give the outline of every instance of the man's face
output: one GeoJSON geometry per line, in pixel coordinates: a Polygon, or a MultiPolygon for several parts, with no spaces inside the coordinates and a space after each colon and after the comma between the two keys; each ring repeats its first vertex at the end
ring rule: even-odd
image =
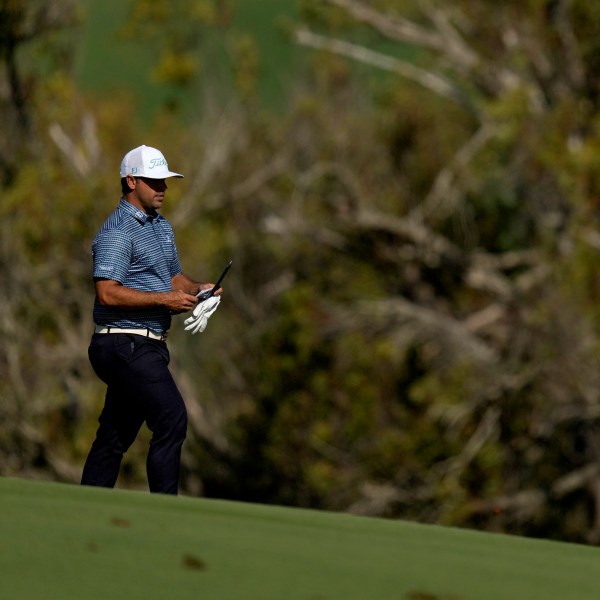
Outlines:
{"type": "Polygon", "coordinates": [[[133,192],[129,198],[131,202],[146,213],[152,213],[161,208],[163,203],[167,186],[165,179],[153,179],[142,177],[136,177],[128,176],[128,183],[133,192]]]}

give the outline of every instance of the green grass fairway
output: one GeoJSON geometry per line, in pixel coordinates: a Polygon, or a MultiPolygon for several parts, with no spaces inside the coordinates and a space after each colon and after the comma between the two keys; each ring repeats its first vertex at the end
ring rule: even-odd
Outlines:
{"type": "Polygon", "coordinates": [[[86,488],[72,485],[6,479],[0,479],[0,570],[2,597],[14,599],[138,599],[351,600],[520,600],[597,600],[600,596],[600,549],[596,548],[418,524],[305,510],[183,497],[154,496],[147,493],[86,488]]]}

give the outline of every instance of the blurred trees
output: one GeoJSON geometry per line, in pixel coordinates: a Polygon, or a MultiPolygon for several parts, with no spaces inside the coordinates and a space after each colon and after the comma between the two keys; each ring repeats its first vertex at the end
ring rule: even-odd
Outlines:
{"type": "MultiPolygon", "coordinates": [[[[600,10],[582,0],[509,2],[416,0],[412,2],[303,1],[302,23],[295,24],[293,41],[315,60],[301,75],[284,115],[272,115],[232,95],[226,103],[208,95],[199,121],[181,123],[171,109],[144,130],[145,142],[159,146],[187,177],[183,186],[172,186],[166,214],[175,227],[184,267],[191,275],[211,279],[233,258],[224,302],[203,335],[187,337],[176,319],[171,338],[172,364],[190,410],[190,435],[185,447],[183,488],[186,492],[331,509],[596,543],[600,538],[598,291],[595,264],[600,247],[596,226],[599,134],[597,56],[600,10]],[[355,74],[366,66],[385,72],[371,87],[355,74]]],[[[74,87],[66,59],[33,77],[29,112],[36,124],[28,139],[13,130],[0,133],[0,146],[21,142],[25,152],[3,183],[1,254],[2,292],[0,379],[2,399],[0,452],[4,474],[36,473],[76,482],[103,393],[84,356],[92,325],[88,246],[95,231],[118,197],[116,170],[122,153],[139,142],[126,101],[86,98],[74,87]]],[[[211,3],[181,3],[181,11],[207,8],[203,13],[169,12],[166,2],[134,2],[138,31],[151,34],[161,57],[190,53],[187,60],[159,61],[166,80],[185,87],[193,81],[180,70],[192,64],[197,21],[222,26],[211,3]]],[[[143,481],[143,446],[133,447],[121,483],[134,486],[143,481]]],[[[237,78],[254,77],[262,56],[234,64],[237,78]]],[[[50,29],[40,29],[37,41],[57,49],[50,29]]],[[[14,105],[7,78],[1,102],[14,105]]],[[[10,77],[8,53],[2,52],[3,76],[10,77]]],[[[18,31],[16,19],[2,43],[18,31]]],[[[25,3],[4,2],[5,10],[25,3]]]]}
{"type": "Polygon", "coordinates": [[[148,47],[155,47],[156,63],[151,74],[157,82],[185,88],[191,85],[197,79],[201,60],[199,50],[202,46],[202,28],[213,25],[226,26],[230,18],[231,9],[229,1],[203,0],[173,0],[169,2],[150,0],[133,0],[129,17],[123,27],[123,36],[127,39],[149,42],[148,47]]]}
{"type": "MultiPolygon", "coordinates": [[[[263,286],[279,290],[272,302],[258,294],[265,267],[251,281],[266,326],[258,344],[266,349],[256,368],[263,374],[255,386],[256,403],[239,419],[240,453],[231,469],[248,474],[237,483],[242,497],[388,515],[593,541],[597,539],[598,449],[597,325],[594,274],[589,268],[598,247],[593,229],[597,134],[596,83],[586,59],[584,33],[599,14],[582,3],[415,3],[411,19],[364,3],[338,0],[327,3],[346,12],[309,11],[310,26],[297,29],[297,42],[320,50],[311,89],[290,115],[279,156],[287,161],[284,177],[273,181],[289,189],[288,199],[259,217],[253,226],[281,239],[269,263],[281,262],[286,266],[263,286]],[[389,70],[402,78],[374,99],[352,79],[347,57],[389,70]],[[410,60],[383,54],[354,40],[356,20],[387,37],[418,48],[410,60]]],[[[282,195],[272,186],[273,199],[282,195]]]]}
{"type": "Polygon", "coordinates": [[[68,0],[35,1],[15,0],[1,0],[0,5],[0,64],[2,68],[0,75],[0,107],[4,116],[4,129],[0,144],[0,175],[2,183],[10,183],[26,148],[31,152],[34,146],[30,136],[35,128],[35,95],[39,84],[46,73],[56,68],[68,56],[65,52],[65,34],[77,21],[76,3],[68,0]]]}

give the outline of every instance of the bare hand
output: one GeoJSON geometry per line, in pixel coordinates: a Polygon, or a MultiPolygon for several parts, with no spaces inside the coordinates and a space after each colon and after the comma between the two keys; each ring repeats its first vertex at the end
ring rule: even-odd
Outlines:
{"type": "Polygon", "coordinates": [[[164,306],[172,313],[177,314],[186,312],[192,310],[196,305],[198,301],[196,297],[180,290],[164,293],[164,306]]]}

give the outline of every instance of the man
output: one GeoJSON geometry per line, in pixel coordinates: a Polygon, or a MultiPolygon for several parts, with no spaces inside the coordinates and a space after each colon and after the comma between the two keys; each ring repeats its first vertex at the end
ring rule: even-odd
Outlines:
{"type": "Polygon", "coordinates": [[[196,293],[213,285],[196,283],[182,272],[171,226],[157,211],[162,208],[167,188],[166,178],[183,176],[170,170],[162,153],[154,147],[140,146],[127,153],[121,162],[120,173],[123,196],[116,209],[103,224],[92,244],[94,281],[96,296],[93,313],[95,329],[89,349],[89,359],[96,373],[107,385],[105,404],[99,419],[99,427],[84,467],[81,484],[114,488],[123,456],[135,439],[144,421],[152,433],[146,466],[150,492],[177,494],[181,449],[187,430],[187,414],[184,402],[169,370],[169,353],[166,342],[172,315],[192,310],[198,305],[196,293]]]}

